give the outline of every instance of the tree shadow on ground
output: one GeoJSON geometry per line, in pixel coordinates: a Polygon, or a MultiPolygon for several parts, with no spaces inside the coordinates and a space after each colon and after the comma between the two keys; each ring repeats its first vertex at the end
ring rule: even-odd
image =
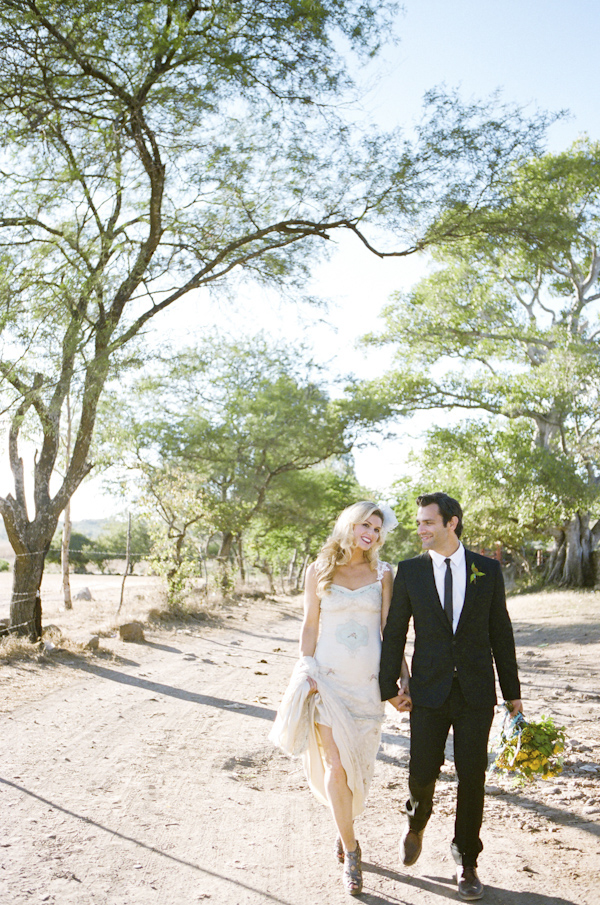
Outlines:
{"type": "MultiPolygon", "coordinates": [[[[236,634],[249,636],[253,638],[266,640],[270,642],[273,641],[290,644],[294,646],[298,644],[298,636],[296,635],[291,637],[287,636],[276,635],[266,632],[258,632],[236,626],[236,634]]],[[[299,623],[302,620],[298,619],[299,623]]]]}
{"type": "Polygon", "coordinates": [[[513,622],[516,648],[525,647],[538,647],[542,636],[545,644],[570,643],[580,645],[594,644],[600,642],[600,625],[591,618],[586,622],[566,622],[562,624],[550,623],[546,624],[513,622]]]}
{"type": "Polygon", "coordinates": [[[171,646],[150,641],[146,639],[144,642],[145,645],[154,649],[178,654],[182,654],[184,652],[180,649],[171,646]]]}
{"type": "Polygon", "coordinates": [[[211,706],[226,710],[236,711],[241,715],[273,721],[276,714],[274,710],[242,702],[205,695],[157,682],[154,682],[142,677],[134,676],[94,664],[66,662],[67,664],[98,677],[126,685],[137,687],[156,693],[206,706],[211,706]]]}
{"type": "MultiPolygon", "coordinates": [[[[594,821],[583,822],[581,817],[575,815],[570,811],[566,809],[561,809],[544,802],[543,809],[544,817],[549,821],[560,826],[575,825],[582,831],[600,838],[600,824],[594,821]]],[[[527,797],[523,794],[511,793],[504,793],[501,800],[510,802],[512,805],[535,811],[539,806],[540,802],[536,799],[527,797]]]]}
{"type": "MultiPolygon", "coordinates": [[[[274,655],[288,659],[296,662],[298,658],[297,653],[291,653],[280,649],[272,650],[256,649],[239,645],[235,648],[242,653],[255,653],[264,656],[270,656],[274,655]]],[[[280,636],[268,635],[263,635],[245,631],[240,629],[238,633],[249,635],[253,637],[264,638],[270,641],[281,643],[297,644],[297,639],[284,638],[280,636]]],[[[232,650],[232,646],[231,642],[224,642],[214,639],[210,639],[202,635],[194,636],[204,641],[208,644],[223,647],[230,651],[232,650]]]]}
{"type": "Polygon", "coordinates": [[[74,666],[83,668],[98,660],[109,661],[119,665],[137,668],[141,665],[139,662],[122,656],[106,648],[100,647],[93,651],[82,652],[57,646],[52,651],[36,650],[33,654],[28,652],[22,656],[17,656],[4,659],[0,659],[0,666],[13,665],[17,664],[31,672],[38,672],[51,671],[63,666],[74,666]]]}
{"type": "MultiPolygon", "coordinates": [[[[283,905],[292,905],[289,902],[251,885],[203,867],[191,861],[185,860],[134,837],[102,824],[86,816],[68,809],[10,780],[0,777],[0,784],[27,795],[44,805],[95,828],[123,841],[132,843],[147,851],[186,867],[191,868],[207,876],[220,880],[249,892],[259,894],[267,901],[283,905]]],[[[236,894],[233,889],[231,895],[236,894]]]]}

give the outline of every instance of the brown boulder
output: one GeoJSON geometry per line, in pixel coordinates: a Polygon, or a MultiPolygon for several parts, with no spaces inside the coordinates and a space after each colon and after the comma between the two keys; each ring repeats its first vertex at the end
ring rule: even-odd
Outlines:
{"type": "Polygon", "coordinates": [[[145,640],[142,623],[137,622],[133,622],[129,623],[125,623],[119,627],[119,633],[122,641],[128,642],[143,643],[145,640]]]}

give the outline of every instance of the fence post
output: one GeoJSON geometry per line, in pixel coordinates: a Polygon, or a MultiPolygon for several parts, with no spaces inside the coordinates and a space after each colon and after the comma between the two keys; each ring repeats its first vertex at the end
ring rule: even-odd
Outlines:
{"type": "Polygon", "coordinates": [[[123,603],[124,595],[124,588],[126,579],[129,569],[131,538],[131,513],[128,513],[127,543],[126,544],[126,557],[124,573],[121,588],[120,600],[116,615],[119,614],[123,603]]]}

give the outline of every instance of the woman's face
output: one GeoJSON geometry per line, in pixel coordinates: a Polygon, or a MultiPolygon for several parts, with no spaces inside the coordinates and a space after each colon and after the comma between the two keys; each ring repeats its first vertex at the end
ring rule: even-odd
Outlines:
{"type": "Polygon", "coordinates": [[[378,515],[372,514],[360,523],[354,525],[353,532],[355,544],[365,552],[372,548],[378,542],[382,528],[382,520],[378,515]]]}

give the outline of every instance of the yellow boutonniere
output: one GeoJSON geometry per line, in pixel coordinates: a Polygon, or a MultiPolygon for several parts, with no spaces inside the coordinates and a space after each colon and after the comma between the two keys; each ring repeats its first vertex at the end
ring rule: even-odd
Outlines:
{"type": "Polygon", "coordinates": [[[484,577],[485,573],[477,569],[475,563],[472,563],[471,568],[470,582],[475,582],[479,576],[484,577]]]}

